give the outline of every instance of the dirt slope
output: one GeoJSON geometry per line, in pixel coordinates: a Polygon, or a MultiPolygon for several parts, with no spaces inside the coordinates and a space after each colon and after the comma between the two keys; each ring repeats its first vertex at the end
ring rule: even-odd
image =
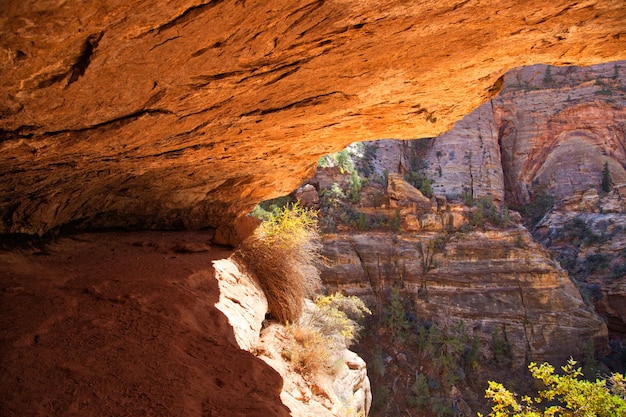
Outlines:
{"type": "Polygon", "coordinates": [[[177,416],[285,416],[290,414],[278,397],[283,381],[274,370],[251,354],[238,348],[232,330],[224,314],[215,307],[220,295],[211,261],[229,256],[230,252],[218,248],[207,251],[210,237],[207,233],[155,233],[127,233],[85,234],[62,239],[42,250],[32,248],[0,252],[0,412],[1,416],[177,416]]]}

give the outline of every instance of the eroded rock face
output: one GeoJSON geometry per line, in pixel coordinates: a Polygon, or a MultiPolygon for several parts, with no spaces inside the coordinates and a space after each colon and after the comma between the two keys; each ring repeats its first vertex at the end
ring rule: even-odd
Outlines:
{"type": "MultiPolygon", "coordinates": [[[[365,361],[359,356],[344,346],[331,346],[334,342],[327,338],[324,343],[326,365],[313,373],[294,370],[294,364],[288,357],[295,354],[291,352],[293,348],[293,332],[284,325],[273,323],[262,330],[260,339],[254,350],[259,357],[280,373],[284,380],[281,399],[285,405],[289,407],[293,416],[312,417],[342,417],[348,415],[368,415],[372,401],[372,394],[365,361]]],[[[303,314],[299,321],[291,326],[306,326],[317,309],[313,302],[306,300],[303,314]]],[[[319,350],[310,349],[309,354],[320,354],[319,350]]]]}
{"type": "Polygon", "coordinates": [[[557,254],[557,259],[568,271],[590,303],[594,304],[597,311],[607,320],[608,328],[615,343],[621,343],[614,350],[618,351],[626,345],[624,341],[626,330],[626,239],[626,196],[620,196],[619,190],[626,187],[615,187],[610,193],[600,196],[596,190],[592,189],[582,192],[562,203],[544,217],[537,227],[534,233],[536,239],[557,254]]]}
{"type": "Polygon", "coordinates": [[[524,367],[528,359],[538,361],[549,360],[561,362],[571,355],[582,355],[585,341],[595,341],[599,349],[605,349],[608,344],[606,325],[584,301],[564,270],[559,267],[538,244],[533,243],[527,231],[521,228],[495,231],[459,233],[446,237],[432,233],[412,233],[396,234],[388,232],[326,235],[324,243],[325,256],[331,261],[323,274],[323,280],[330,289],[358,295],[380,306],[390,288],[403,288],[411,298],[419,317],[430,319],[442,327],[452,327],[460,320],[489,346],[491,335],[495,328],[503,331],[512,348],[514,367],[524,367]]]}
{"type": "Polygon", "coordinates": [[[409,138],[436,136],[499,91],[505,70],[533,62],[590,64],[626,58],[625,33],[626,10],[620,0],[614,0],[583,6],[565,1],[490,1],[477,4],[447,0],[430,3],[389,0],[382,2],[350,2],[342,0],[274,3],[176,0],[155,6],[147,1],[94,3],[5,1],[0,12],[1,81],[0,102],[0,233],[42,233],[66,223],[99,227],[199,227],[227,225],[260,200],[288,193],[311,173],[317,157],[355,141],[386,137],[409,138]]]}
{"type": "Polygon", "coordinates": [[[493,101],[493,112],[497,127],[506,185],[506,198],[510,205],[526,204],[530,201],[532,194],[540,185],[558,201],[571,197],[575,194],[595,187],[599,189],[604,165],[608,162],[613,184],[626,183],[626,172],[624,166],[626,159],[626,105],[625,66],[623,62],[587,68],[553,68],[549,70],[542,66],[519,69],[508,74],[505,89],[502,95],[493,101]]]}
{"type": "MultiPolygon", "coordinates": [[[[557,200],[564,200],[595,187],[600,187],[604,166],[607,162],[613,185],[626,184],[626,87],[624,83],[626,67],[624,61],[585,68],[576,67],[558,68],[539,65],[510,71],[505,77],[502,92],[455,124],[454,128],[434,139],[424,140],[419,153],[425,167],[424,172],[433,181],[432,188],[435,194],[453,196],[470,195],[475,199],[487,196],[514,207],[528,204],[539,189],[551,195],[557,200]],[[549,81],[544,80],[549,73],[549,81]]],[[[402,169],[408,153],[400,142],[377,141],[377,164],[382,164],[391,172],[398,171],[398,160],[402,169]]]]}

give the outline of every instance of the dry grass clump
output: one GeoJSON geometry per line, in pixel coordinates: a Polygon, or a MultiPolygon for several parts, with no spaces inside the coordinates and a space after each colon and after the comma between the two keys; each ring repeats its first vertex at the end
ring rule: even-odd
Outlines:
{"type": "Polygon", "coordinates": [[[286,333],[291,340],[289,347],[283,351],[283,357],[292,363],[294,371],[306,376],[318,374],[321,370],[331,370],[337,362],[342,360],[344,350],[358,338],[358,333],[361,328],[358,322],[362,320],[365,315],[371,313],[360,298],[352,296],[348,297],[339,294],[325,296],[318,296],[315,303],[307,301],[303,313],[298,322],[286,326],[286,333]]]}
{"type": "Polygon", "coordinates": [[[366,315],[371,315],[371,311],[362,300],[355,296],[345,296],[339,293],[329,295],[316,297],[315,302],[316,308],[310,313],[306,319],[308,326],[316,329],[323,335],[334,341],[334,343],[340,343],[342,347],[348,347],[358,340],[359,333],[362,329],[361,323],[366,315]]]}
{"type": "Polygon", "coordinates": [[[294,371],[302,375],[317,375],[326,367],[329,361],[329,356],[328,343],[327,339],[314,329],[309,328],[296,325],[289,325],[287,328],[288,333],[293,337],[293,342],[288,349],[283,350],[282,356],[292,364],[294,371]]]}
{"type": "Polygon", "coordinates": [[[257,229],[254,234],[244,241],[235,256],[258,281],[268,300],[268,309],[271,316],[282,323],[295,322],[301,314],[304,298],[313,294],[320,285],[319,265],[321,260],[321,246],[316,213],[297,204],[275,210],[257,229]]]}

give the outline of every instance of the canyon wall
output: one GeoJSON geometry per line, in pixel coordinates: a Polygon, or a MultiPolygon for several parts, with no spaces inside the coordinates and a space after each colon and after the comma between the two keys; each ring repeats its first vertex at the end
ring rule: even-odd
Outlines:
{"type": "Polygon", "coordinates": [[[375,388],[373,415],[386,415],[398,407],[417,411],[415,400],[428,384],[431,400],[420,400],[432,414],[437,407],[480,410],[484,408],[483,391],[487,378],[528,386],[520,372],[530,360],[562,363],[572,355],[584,365],[586,374],[594,375],[602,365],[620,371],[626,351],[624,339],[626,305],[624,296],[626,208],[625,156],[626,140],[626,97],[624,61],[586,68],[534,66],[510,71],[504,78],[501,94],[455,124],[453,129],[435,138],[412,141],[385,140],[351,145],[347,150],[321,160],[316,175],[293,194],[305,204],[319,209],[324,235],[324,255],[329,261],[322,274],[327,290],[357,295],[368,301],[377,314],[359,351],[367,358],[375,388]],[[467,358],[477,356],[479,365],[467,358]],[[392,407],[385,398],[394,397],[392,407]]]}
{"type": "MultiPolygon", "coordinates": [[[[375,305],[384,302],[391,287],[404,288],[419,314],[445,326],[460,319],[480,330],[504,325],[508,340],[514,343],[517,363],[582,353],[583,345],[577,341],[596,339],[598,350],[607,353],[607,330],[590,305],[609,323],[614,351],[621,352],[625,313],[623,284],[626,248],[623,237],[626,223],[626,94],[624,61],[587,68],[537,66],[513,70],[505,76],[501,94],[455,124],[453,129],[439,137],[415,142],[379,141],[349,148],[356,167],[370,176],[358,199],[343,205],[344,216],[335,216],[338,225],[325,238],[326,256],[333,261],[324,274],[329,288],[365,296],[375,305]],[[521,210],[536,239],[553,253],[533,242],[518,213],[503,208],[507,205],[521,210]],[[428,198],[403,180],[407,179],[432,196],[428,198]],[[564,352],[563,345],[577,352],[564,352]],[[391,221],[395,213],[399,222],[391,221]],[[381,222],[376,215],[387,218],[381,222]]],[[[325,189],[337,182],[349,194],[350,180],[339,172],[325,167],[309,182],[320,190],[323,223],[331,212],[324,202],[325,189]]]]}
{"type": "Polygon", "coordinates": [[[23,2],[5,1],[0,11],[0,196],[0,233],[42,234],[61,225],[80,227],[198,228],[222,226],[217,239],[229,243],[241,238],[233,230],[234,218],[250,211],[256,202],[289,192],[310,175],[319,156],[361,139],[433,137],[449,129],[453,123],[498,93],[506,70],[529,63],[590,64],[626,58],[626,13],[621,0],[582,4],[561,0],[552,1],[416,2],[283,1],[278,4],[237,1],[171,1],[156,7],[149,1],[93,3],[70,1],[23,2]]]}
{"type": "MultiPolygon", "coordinates": [[[[626,320],[623,284],[626,260],[626,246],[623,235],[626,216],[626,65],[623,61],[586,68],[537,66],[517,69],[506,74],[501,94],[456,124],[455,128],[434,140],[430,140],[423,154],[428,167],[425,171],[432,180],[434,192],[453,195],[459,191],[459,185],[474,183],[474,197],[488,195],[526,213],[535,238],[554,253],[559,261],[581,289],[588,302],[593,303],[600,314],[608,320],[613,337],[623,339],[626,320]],[[470,158],[454,161],[444,156],[464,151],[468,155],[488,155],[487,164],[470,172],[470,158]],[[536,225],[547,212],[548,217],[536,225]],[[499,169],[491,160],[501,164],[499,169]],[[443,159],[450,166],[441,165],[443,159]]],[[[618,352],[624,348],[624,341],[615,346],[618,352]]]]}
{"type": "Polygon", "coordinates": [[[613,184],[626,183],[624,164],[626,153],[626,62],[617,62],[588,68],[572,67],[549,67],[541,65],[516,69],[505,74],[502,93],[455,124],[452,130],[428,142],[422,155],[427,167],[425,171],[433,181],[433,192],[440,194],[457,195],[469,191],[475,197],[488,196],[514,207],[528,204],[538,184],[558,201],[571,197],[576,192],[592,187],[599,188],[604,164],[608,162],[613,184]]]}
{"type": "Polygon", "coordinates": [[[326,235],[324,241],[325,255],[332,261],[324,272],[324,281],[329,291],[337,290],[362,297],[374,305],[385,305],[391,288],[401,288],[414,306],[419,319],[434,321],[438,326],[452,328],[459,321],[463,321],[466,328],[481,338],[484,349],[482,353],[486,358],[490,357],[489,347],[494,329],[504,332],[504,336],[511,345],[513,363],[516,368],[523,368],[529,360],[562,362],[570,356],[582,357],[586,342],[594,341],[598,347],[606,351],[608,343],[606,324],[583,301],[577,289],[566,274],[530,236],[524,229],[459,233],[447,237],[431,233],[366,233],[326,235]]]}

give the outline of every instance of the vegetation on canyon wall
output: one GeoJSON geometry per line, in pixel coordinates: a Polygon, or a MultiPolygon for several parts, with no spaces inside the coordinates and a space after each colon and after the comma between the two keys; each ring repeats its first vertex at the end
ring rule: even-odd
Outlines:
{"type": "Polygon", "coordinates": [[[367,415],[371,402],[371,393],[364,362],[355,354],[347,350],[358,338],[363,326],[363,317],[372,313],[361,299],[353,296],[345,296],[339,293],[327,295],[316,294],[320,287],[320,239],[317,221],[317,212],[285,199],[279,199],[258,205],[253,214],[262,221],[253,235],[246,239],[234,257],[250,272],[266,296],[268,303],[268,316],[261,332],[261,342],[251,348],[252,352],[280,370],[290,388],[291,393],[285,393],[284,387],[282,398],[296,408],[294,414],[301,407],[321,415],[344,416],[348,417],[367,415]],[[294,389],[301,394],[293,396],[294,389]],[[315,406],[308,405],[312,399],[315,406]]]}
{"type": "MultiPolygon", "coordinates": [[[[533,133],[545,118],[552,130],[539,139],[545,142],[553,135],[568,145],[562,151],[558,142],[546,153],[533,157],[544,164],[533,167],[534,177],[513,163],[510,139],[517,128],[506,119],[519,114],[500,103],[480,109],[458,127],[462,141],[457,144],[454,131],[443,137],[412,142],[377,142],[354,144],[340,152],[321,158],[316,176],[287,198],[267,204],[279,205],[295,200],[319,210],[320,227],[334,246],[328,252],[338,257],[333,271],[325,283],[333,291],[343,285],[355,294],[365,294],[374,314],[367,318],[363,338],[354,348],[367,360],[374,393],[372,415],[413,415],[448,416],[489,409],[483,396],[489,380],[502,381],[525,396],[534,382],[523,370],[529,360],[556,357],[558,366],[572,353],[581,364],[585,375],[591,378],[624,365],[619,340],[619,309],[607,299],[606,286],[595,277],[606,276],[613,289],[622,277],[626,252],[617,250],[623,229],[620,183],[624,180],[619,158],[607,148],[605,156],[589,159],[587,145],[578,138],[608,135],[610,141],[620,143],[622,88],[619,79],[603,80],[601,86],[576,69],[547,69],[530,72],[521,71],[506,81],[503,101],[546,93],[557,96],[554,109],[533,115],[533,133]],[[500,275],[492,284],[488,279],[483,285],[506,288],[509,280],[520,291],[521,301],[512,300],[504,292],[491,300],[487,288],[482,308],[497,308],[510,302],[512,310],[524,309],[526,316],[471,318],[470,322],[432,315],[431,303],[445,303],[438,308],[457,309],[445,302],[452,294],[434,292],[432,279],[458,280],[460,293],[465,281],[481,278],[469,271],[477,259],[489,256],[480,251],[491,251],[492,261],[485,260],[483,276],[500,275]],[[567,311],[540,307],[540,294],[522,293],[521,288],[536,285],[541,288],[554,278],[554,291],[562,294],[546,303],[572,307],[567,311]],[[562,168],[571,180],[567,188],[554,179],[553,160],[563,160],[562,168]],[[354,262],[361,264],[368,283],[358,284],[347,269],[354,262]],[[607,358],[606,326],[598,316],[608,317],[612,356],[607,358]],[[517,257],[527,263],[528,275],[509,261],[517,257]],[[554,249],[552,255],[533,242],[524,224],[539,242],[554,249]],[[528,302],[536,296],[538,310],[529,316],[528,302]],[[367,237],[393,246],[389,249],[366,242],[367,237]],[[570,323],[572,330],[559,330],[560,319],[570,323]],[[568,271],[581,295],[563,272],[557,261],[568,271]],[[580,177],[571,165],[590,171],[580,177]],[[612,95],[599,94],[600,89],[609,86],[612,95]],[[473,248],[460,242],[477,238],[473,248]],[[564,160],[559,151],[577,155],[564,160]],[[563,346],[570,346],[576,351],[564,352],[563,346]],[[355,259],[341,254],[354,251],[355,259]],[[494,122],[495,112],[504,119],[494,122]],[[562,93],[563,80],[570,82],[562,93]],[[607,116],[608,122],[595,120],[607,116]]],[[[539,140],[522,131],[514,145],[531,154],[523,140],[539,140]]]]}
{"type": "Polygon", "coordinates": [[[500,383],[490,381],[485,395],[494,403],[488,417],[553,417],[558,416],[617,417],[626,415],[626,382],[622,374],[615,373],[606,379],[598,379],[591,381],[583,379],[583,374],[580,367],[576,368],[576,361],[570,359],[567,364],[561,367],[563,375],[556,374],[553,366],[547,363],[538,364],[531,361],[528,367],[537,385],[543,387],[536,394],[523,396],[520,400],[518,395],[508,390],[500,383]]]}
{"type": "Polygon", "coordinates": [[[333,372],[333,368],[341,356],[342,352],[353,344],[359,338],[364,317],[372,313],[368,307],[357,297],[336,293],[327,296],[319,295],[315,297],[315,303],[300,316],[296,322],[288,324],[286,328],[292,342],[288,348],[282,351],[282,356],[291,363],[295,371],[308,377],[313,378],[321,372],[333,372]]]}
{"type": "Polygon", "coordinates": [[[302,304],[305,297],[311,297],[320,286],[319,268],[321,243],[317,226],[316,213],[297,204],[292,204],[266,213],[266,218],[254,234],[244,241],[235,255],[257,279],[267,297],[269,314],[278,321],[284,323],[297,321],[302,312],[302,304]]]}

